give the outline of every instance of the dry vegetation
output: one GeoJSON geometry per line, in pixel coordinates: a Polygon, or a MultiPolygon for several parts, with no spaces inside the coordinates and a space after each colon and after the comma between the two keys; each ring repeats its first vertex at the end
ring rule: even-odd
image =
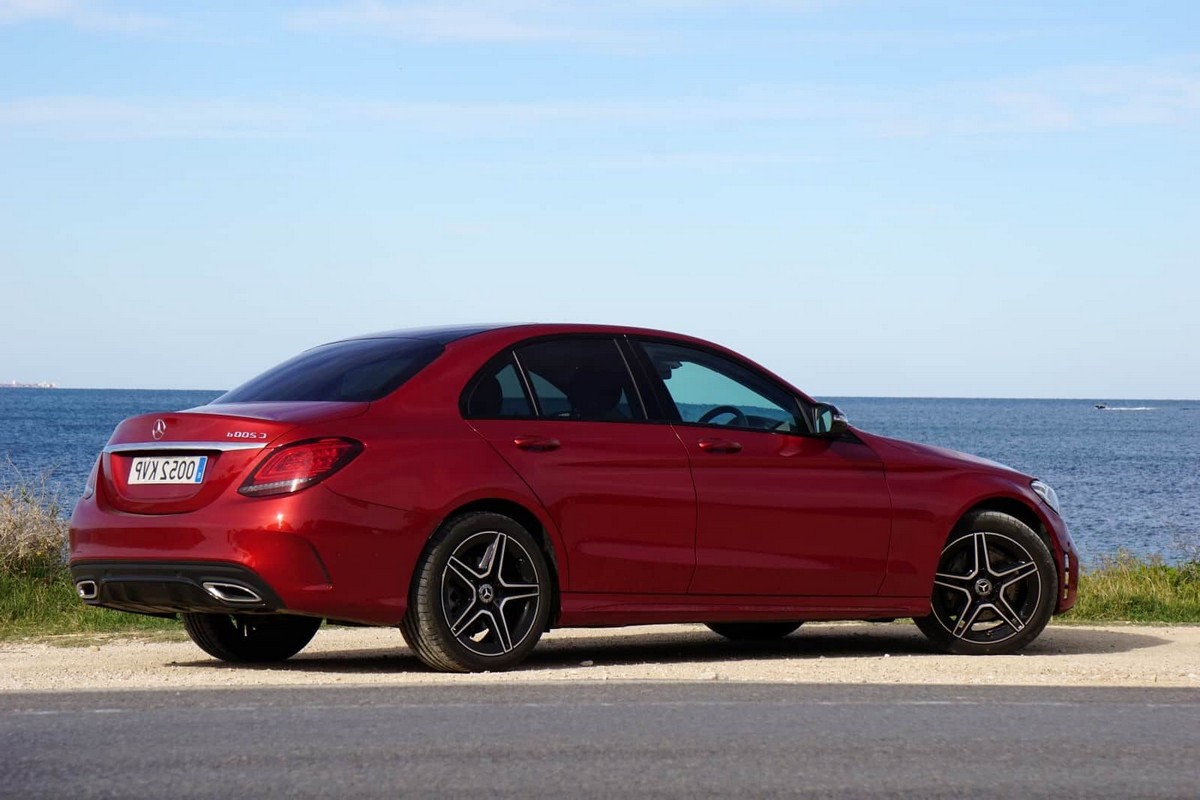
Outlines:
{"type": "Polygon", "coordinates": [[[0,490],[0,570],[19,573],[60,565],[65,551],[67,532],[67,523],[59,506],[47,489],[46,482],[43,480],[35,484],[21,483],[12,488],[0,490]]]}
{"type": "Polygon", "coordinates": [[[65,561],[68,525],[62,509],[49,491],[45,479],[35,482],[19,482],[14,486],[0,489],[0,638],[67,633],[158,629],[175,626],[172,621],[89,608],[77,598],[65,561]]]}

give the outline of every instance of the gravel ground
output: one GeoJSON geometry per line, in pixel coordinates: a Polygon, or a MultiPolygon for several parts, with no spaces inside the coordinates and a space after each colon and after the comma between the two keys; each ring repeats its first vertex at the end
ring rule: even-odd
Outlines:
{"type": "Polygon", "coordinates": [[[970,658],[933,654],[911,624],[810,623],[788,638],[767,644],[746,645],[727,642],[699,626],[681,625],[551,631],[528,660],[515,672],[452,676],[430,672],[407,649],[398,631],[391,629],[324,628],[305,651],[287,663],[268,666],[235,666],[212,660],[184,638],[132,639],[127,636],[50,638],[0,643],[0,691],[180,689],[249,686],[413,685],[433,684],[716,680],[771,683],[1080,686],[1171,686],[1200,688],[1200,626],[1053,626],[1020,655],[970,658]]]}

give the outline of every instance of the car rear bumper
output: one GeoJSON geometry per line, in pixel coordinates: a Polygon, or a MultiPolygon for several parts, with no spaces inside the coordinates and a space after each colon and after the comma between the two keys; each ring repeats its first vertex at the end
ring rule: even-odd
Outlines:
{"type": "Polygon", "coordinates": [[[407,599],[407,578],[427,537],[416,516],[402,510],[351,500],[319,486],[296,494],[272,498],[221,498],[205,508],[183,514],[144,515],[120,512],[107,506],[100,495],[77,503],[70,525],[70,565],[74,581],[95,581],[93,605],[143,613],[280,611],[370,624],[395,625],[403,618],[407,599]],[[222,576],[233,588],[230,594],[248,602],[221,601],[204,583],[221,583],[222,576]],[[260,599],[252,603],[238,594],[237,586],[249,590],[260,599]]]}
{"type": "Polygon", "coordinates": [[[77,561],[71,564],[72,579],[81,598],[90,605],[143,614],[170,614],[187,612],[210,613],[267,613],[285,610],[284,603],[267,583],[252,571],[240,565],[214,562],[149,562],[77,561]]]}

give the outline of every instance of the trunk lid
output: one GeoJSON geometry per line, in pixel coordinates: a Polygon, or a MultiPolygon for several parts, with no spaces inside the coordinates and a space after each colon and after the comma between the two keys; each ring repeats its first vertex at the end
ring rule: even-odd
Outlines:
{"type": "Polygon", "coordinates": [[[139,514],[182,514],[206,506],[231,487],[237,487],[262,454],[288,432],[303,424],[348,418],[362,414],[370,403],[315,402],[214,404],[177,412],[139,415],[120,422],[102,453],[99,486],[107,502],[117,510],[139,514]],[[199,481],[168,483],[137,483],[139,477],[185,468],[194,471],[199,481]]]}

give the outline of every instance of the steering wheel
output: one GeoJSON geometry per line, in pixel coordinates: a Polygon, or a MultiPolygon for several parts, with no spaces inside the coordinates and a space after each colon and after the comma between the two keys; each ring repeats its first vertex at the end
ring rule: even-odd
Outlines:
{"type": "Polygon", "coordinates": [[[724,414],[731,414],[734,418],[726,425],[736,425],[742,427],[749,427],[748,419],[745,413],[737,407],[730,405],[721,405],[711,409],[703,414],[697,422],[702,424],[711,423],[713,419],[724,414]]]}

